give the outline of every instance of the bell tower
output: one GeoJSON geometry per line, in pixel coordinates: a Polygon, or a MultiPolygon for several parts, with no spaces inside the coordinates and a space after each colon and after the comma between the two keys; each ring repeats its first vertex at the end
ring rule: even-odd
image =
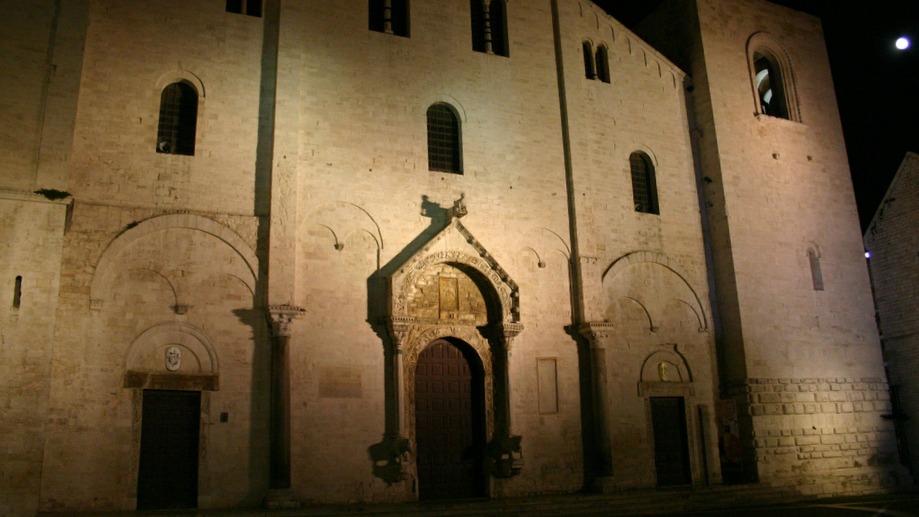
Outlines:
{"type": "Polygon", "coordinates": [[[831,493],[842,483],[858,482],[867,487],[886,486],[904,477],[896,461],[896,442],[892,426],[882,418],[890,406],[850,175],[830,69],[819,19],[761,0],[670,0],[647,19],[638,31],[690,74],[686,92],[713,289],[721,398],[736,407],[743,460],[735,469],[723,464],[726,481],[758,481],[779,486],[795,486],[807,493],[831,493]]]}

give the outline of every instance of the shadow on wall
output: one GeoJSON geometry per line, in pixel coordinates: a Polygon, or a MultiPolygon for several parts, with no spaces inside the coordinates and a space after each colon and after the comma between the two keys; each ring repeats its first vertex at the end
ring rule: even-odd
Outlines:
{"type": "Polygon", "coordinates": [[[388,330],[386,322],[388,302],[388,279],[394,273],[438,234],[448,226],[450,210],[430,200],[426,194],[421,197],[421,215],[430,219],[430,224],[391,260],[367,278],[367,321],[383,343],[385,360],[384,378],[385,392],[385,428],[382,441],[370,446],[368,451],[372,466],[373,475],[390,485],[403,481],[405,477],[403,463],[410,461],[410,445],[407,439],[399,436],[399,431],[394,424],[397,420],[398,408],[394,407],[395,384],[394,357],[396,347],[388,330]]]}

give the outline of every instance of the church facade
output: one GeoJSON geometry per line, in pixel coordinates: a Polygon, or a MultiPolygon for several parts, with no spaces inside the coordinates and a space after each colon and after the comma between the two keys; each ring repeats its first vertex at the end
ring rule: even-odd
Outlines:
{"type": "Polygon", "coordinates": [[[45,511],[308,504],[518,495],[754,481],[810,494],[863,493],[912,482],[898,459],[889,398],[832,82],[818,20],[760,0],[673,0],[649,17],[636,35],[588,1],[201,1],[192,9],[178,0],[31,2],[20,3],[2,22],[4,83],[0,203],[3,288],[9,299],[0,304],[2,513],[20,516],[45,511]]]}

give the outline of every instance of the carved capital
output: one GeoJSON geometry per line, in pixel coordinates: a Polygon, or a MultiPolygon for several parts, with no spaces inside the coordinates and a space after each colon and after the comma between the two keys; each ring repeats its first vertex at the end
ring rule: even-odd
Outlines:
{"type": "Polygon", "coordinates": [[[305,313],[304,309],[300,307],[288,305],[276,305],[268,307],[268,315],[271,325],[272,331],[275,336],[290,336],[293,320],[305,313]]]}
{"type": "Polygon", "coordinates": [[[496,326],[496,333],[500,336],[507,351],[510,351],[514,339],[523,331],[524,327],[521,323],[502,323],[496,326]]]}
{"type": "Polygon", "coordinates": [[[394,316],[387,319],[387,328],[390,335],[397,350],[401,351],[406,339],[407,339],[411,326],[415,321],[415,317],[401,316],[394,316]]]}
{"type": "Polygon", "coordinates": [[[584,322],[579,325],[578,330],[579,334],[589,340],[592,347],[605,347],[609,342],[615,329],[614,324],[607,322],[584,322]]]}

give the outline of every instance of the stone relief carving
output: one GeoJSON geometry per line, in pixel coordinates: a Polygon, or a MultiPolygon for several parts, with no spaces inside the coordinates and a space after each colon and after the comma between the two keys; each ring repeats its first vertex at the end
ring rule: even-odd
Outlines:
{"type": "Polygon", "coordinates": [[[416,284],[418,276],[434,265],[444,263],[472,269],[469,273],[480,275],[491,284],[500,303],[502,316],[505,321],[519,321],[519,288],[510,276],[464,226],[455,217],[444,230],[443,230],[391,276],[392,294],[390,309],[392,315],[408,315],[408,294],[412,286],[416,284]],[[434,246],[442,241],[448,233],[458,233],[474,251],[476,255],[460,249],[434,250],[434,246]]]}
{"type": "Polygon", "coordinates": [[[181,349],[175,346],[171,346],[166,348],[164,356],[165,356],[165,366],[167,370],[173,372],[177,371],[181,368],[182,358],[181,349]]]}

